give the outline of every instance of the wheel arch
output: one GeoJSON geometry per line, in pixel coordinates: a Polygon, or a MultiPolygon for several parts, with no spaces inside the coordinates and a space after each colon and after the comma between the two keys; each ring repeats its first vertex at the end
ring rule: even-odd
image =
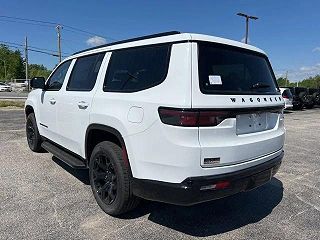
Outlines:
{"type": "Polygon", "coordinates": [[[116,129],[112,127],[106,125],[100,124],[90,124],[87,129],[86,131],[85,140],[85,158],[88,164],[90,160],[90,156],[92,152],[94,147],[100,142],[105,141],[109,141],[113,142],[118,145],[122,148],[123,158],[125,161],[131,172],[131,168],[128,156],[126,145],[121,133],[116,129]]]}
{"type": "Polygon", "coordinates": [[[25,109],[25,116],[27,117],[30,113],[34,113],[35,112],[33,106],[32,106],[28,104],[27,106],[26,104],[24,111],[25,109]]]}

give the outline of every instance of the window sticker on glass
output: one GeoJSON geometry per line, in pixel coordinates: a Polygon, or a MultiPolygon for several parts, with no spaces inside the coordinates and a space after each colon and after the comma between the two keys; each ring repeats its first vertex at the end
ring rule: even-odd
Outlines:
{"type": "Polygon", "coordinates": [[[209,81],[210,85],[222,85],[222,83],[221,76],[217,75],[209,75],[209,81]]]}

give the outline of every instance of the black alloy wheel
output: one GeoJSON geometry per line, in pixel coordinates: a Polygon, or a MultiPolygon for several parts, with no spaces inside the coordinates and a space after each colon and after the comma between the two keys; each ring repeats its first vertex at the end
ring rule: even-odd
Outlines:
{"type": "Polygon", "coordinates": [[[95,189],[98,195],[103,202],[108,205],[112,204],[115,200],[117,195],[117,179],[113,164],[110,160],[105,154],[102,153],[95,156],[92,170],[93,178],[94,189],[95,189]]]}
{"type": "Polygon", "coordinates": [[[26,122],[26,135],[29,148],[34,152],[44,152],[44,150],[41,146],[42,141],[42,137],[40,135],[38,130],[36,121],[34,113],[30,113],[27,117],[26,122]]]}
{"type": "Polygon", "coordinates": [[[27,139],[29,146],[34,146],[35,140],[35,131],[32,121],[27,121],[26,126],[26,131],[27,139]]]}
{"type": "Polygon", "coordinates": [[[130,166],[124,156],[122,147],[112,142],[104,141],[97,144],[94,148],[91,154],[89,164],[89,175],[91,187],[95,198],[98,204],[104,212],[114,216],[122,214],[129,211],[137,206],[140,199],[133,195],[131,185],[132,174],[131,173],[130,166]]]}

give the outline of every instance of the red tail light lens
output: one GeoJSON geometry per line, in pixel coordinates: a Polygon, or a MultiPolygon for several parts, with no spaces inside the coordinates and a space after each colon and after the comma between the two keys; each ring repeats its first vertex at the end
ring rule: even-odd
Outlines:
{"type": "Polygon", "coordinates": [[[180,126],[192,127],[207,126],[215,126],[219,124],[228,117],[232,117],[230,112],[224,111],[205,111],[195,110],[177,109],[159,108],[159,115],[162,122],[169,125],[180,126]]]}
{"type": "Polygon", "coordinates": [[[231,117],[231,115],[229,112],[225,111],[200,111],[199,114],[199,118],[198,125],[201,126],[215,126],[219,124],[224,120],[229,117],[231,117]]]}
{"type": "Polygon", "coordinates": [[[188,111],[184,110],[180,110],[168,109],[160,108],[159,111],[160,118],[163,123],[171,125],[180,126],[197,126],[197,125],[199,114],[198,112],[188,111]]]}

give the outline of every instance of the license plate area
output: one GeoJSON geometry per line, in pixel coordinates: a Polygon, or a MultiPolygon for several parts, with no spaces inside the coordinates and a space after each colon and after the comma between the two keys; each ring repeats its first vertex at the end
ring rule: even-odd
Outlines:
{"type": "Polygon", "coordinates": [[[236,118],[236,131],[237,135],[252,133],[264,131],[271,129],[275,126],[278,115],[279,114],[268,112],[254,112],[256,113],[241,114],[237,115],[236,118]]]}

